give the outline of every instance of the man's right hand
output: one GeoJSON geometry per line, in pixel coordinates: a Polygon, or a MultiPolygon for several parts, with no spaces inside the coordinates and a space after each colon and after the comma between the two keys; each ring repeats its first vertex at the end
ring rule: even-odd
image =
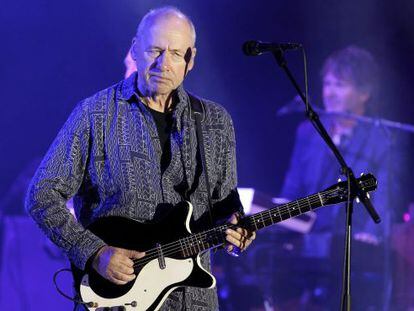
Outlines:
{"type": "Polygon", "coordinates": [[[114,247],[108,246],[104,246],[97,252],[94,258],[92,263],[92,267],[102,276],[106,279],[114,283],[119,285],[123,285],[131,281],[136,277],[134,273],[133,263],[133,259],[137,259],[141,258],[146,254],[143,252],[141,252],[114,247]]]}

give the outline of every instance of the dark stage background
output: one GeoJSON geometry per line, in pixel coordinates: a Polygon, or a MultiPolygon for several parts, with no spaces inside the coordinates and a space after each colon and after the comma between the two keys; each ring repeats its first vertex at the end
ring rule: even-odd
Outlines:
{"type": "MultiPolygon", "coordinates": [[[[195,67],[185,82],[187,89],[224,105],[233,117],[236,129],[239,179],[240,186],[251,187],[276,196],[281,188],[290,158],[296,127],[305,117],[300,113],[277,117],[276,111],[295,97],[295,91],[270,54],[254,58],[243,56],[241,46],[244,41],[254,39],[265,41],[300,42],[305,46],[308,57],[311,96],[314,104],[319,105],[321,84],[319,71],[325,58],[334,50],[353,44],[366,48],[375,55],[380,65],[382,87],[375,111],[376,116],[414,125],[414,6],[412,1],[349,0],[345,1],[310,0],[298,1],[134,1],[130,0],[110,1],[106,0],[86,1],[32,1],[14,0],[2,2],[0,6],[0,60],[1,93],[0,120],[0,206],[7,215],[23,213],[23,185],[77,102],[123,78],[124,70],[123,61],[140,18],[151,8],[169,4],[177,6],[193,19],[197,33],[197,54],[195,67]]],[[[302,82],[302,58],[299,52],[286,53],[288,62],[298,79],[302,82]]],[[[396,213],[396,221],[400,221],[405,210],[403,206],[396,213]]],[[[409,184],[405,201],[414,201],[409,184]]],[[[23,235],[21,244],[30,243],[33,236],[23,235]]],[[[3,262],[11,259],[3,251],[3,262]]]]}

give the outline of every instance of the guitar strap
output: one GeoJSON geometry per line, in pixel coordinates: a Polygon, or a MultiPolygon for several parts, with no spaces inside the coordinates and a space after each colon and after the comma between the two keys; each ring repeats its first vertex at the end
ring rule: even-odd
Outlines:
{"type": "Polygon", "coordinates": [[[205,111],[204,106],[201,100],[197,97],[187,92],[190,100],[190,104],[191,120],[195,121],[196,127],[197,143],[200,155],[202,167],[204,174],[206,184],[208,200],[208,209],[210,220],[212,226],[214,225],[212,213],[212,200],[211,196],[209,179],[208,174],[208,169],[205,152],[204,142],[202,128],[202,123],[205,119],[205,111]]]}

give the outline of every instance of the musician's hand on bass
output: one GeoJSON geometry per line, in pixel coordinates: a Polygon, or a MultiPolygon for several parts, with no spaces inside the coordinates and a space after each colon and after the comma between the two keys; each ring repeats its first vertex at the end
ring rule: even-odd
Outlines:
{"type": "Polygon", "coordinates": [[[137,259],[141,258],[146,254],[143,252],[141,252],[114,247],[110,246],[104,246],[97,252],[92,262],[92,266],[101,276],[110,281],[118,285],[123,285],[135,279],[136,275],[134,274],[133,261],[132,259],[137,259]]]}
{"type": "MultiPolygon", "coordinates": [[[[237,230],[227,229],[226,234],[226,238],[227,244],[225,247],[228,253],[232,255],[237,256],[240,251],[245,251],[256,237],[256,232],[247,230],[243,228],[237,227],[237,230]]],[[[229,220],[230,224],[237,224],[239,220],[240,216],[238,213],[233,213],[229,220]]]]}

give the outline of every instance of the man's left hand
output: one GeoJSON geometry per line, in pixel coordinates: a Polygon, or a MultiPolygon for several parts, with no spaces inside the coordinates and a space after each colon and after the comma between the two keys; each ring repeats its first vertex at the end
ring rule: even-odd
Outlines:
{"type": "MultiPolygon", "coordinates": [[[[226,229],[226,240],[227,242],[225,248],[229,254],[233,254],[237,256],[239,251],[243,251],[247,249],[247,248],[252,242],[255,239],[256,235],[255,231],[250,231],[241,227],[237,227],[235,230],[231,229],[226,229]]],[[[235,225],[238,223],[240,216],[238,213],[233,213],[229,220],[230,223],[235,225]]]]}

